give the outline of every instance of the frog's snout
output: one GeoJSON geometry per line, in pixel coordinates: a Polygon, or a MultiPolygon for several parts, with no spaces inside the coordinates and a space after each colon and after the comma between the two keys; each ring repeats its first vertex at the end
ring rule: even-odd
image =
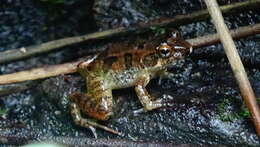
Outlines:
{"type": "Polygon", "coordinates": [[[176,36],[172,36],[172,37],[167,39],[167,44],[172,47],[172,48],[174,52],[183,55],[181,56],[186,56],[190,54],[191,52],[192,54],[193,49],[191,44],[187,41],[180,37],[180,35],[177,35],[177,38],[176,36]]]}
{"type": "Polygon", "coordinates": [[[191,44],[184,40],[181,41],[179,41],[177,45],[177,42],[174,46],[173,44],[173,49],[175,53],[181,54],[182,56],[186,56],[190,54],[191,52],[192,54],[193,48],[191,45],[191,44]]]}
{"type": "Polygon", "coordinates": [[[188,55],[193,52],[193,47],[192,46],[188,41],[184,40],[181,42],[182,45],[185,49],[185,55],[188,55]]]}
{"type": "Polygon", "coordinates": [[[182,50],[183,55],[186,56],[187,56],[193,52],[193,48],[190,44],[190,46],[186,46],[183,48],[185,48],[183,52],[182,50]]]}
{"type": "Polygon", "coordinates": [[[184,55],[186,55],[186,56],[192,53],[193,52],[193,48],[191,44],[188,42],[184,40],[183,45],[183,46],[185,49],[184,55]]]}
{"type": "Polygon", "coordinates": [[[193,52],[193,48],[194,47],[190,46],[189,51],[189,53],[192,53],[193,52]]]}

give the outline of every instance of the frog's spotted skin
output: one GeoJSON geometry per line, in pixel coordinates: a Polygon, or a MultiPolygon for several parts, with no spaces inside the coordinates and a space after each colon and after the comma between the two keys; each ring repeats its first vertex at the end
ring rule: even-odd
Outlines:
{"type": "MultiPolygon", "coordinates": [[[[108,50],[100,54],[93,62],[88,65],[83,62],[78,65],[78,71],[86,79],[87,93],[73,93],[70,97],[72,104],[72,115],[75,122],[77,124],[84,127],[100,127],[99,124],[93,124],[94,122],[81,117],[80,112],[87,114],[89,116],[99,120],[107,120],[113,113],[112,109],[113,105],[112,89],[119,89],[134,86],[137,95],[146,112],[163,106],[162,99],[154,100],[145,88],[151,79],[161,75],[168,75],[165,72],[167,67],[179,59],[185,57],[192,49],[190,44],[184,40],[180,38],[178,34],[173,33],[172,36],[158,46],[147,45],[147,47],[143,49],[124,50],[115,52],[115,51],[108,50]]],[[[101,128],[106,130],[105,126],[101,126],[101,128]]],[[[112,132],[114,130],[107,130],[112,132]]]]}

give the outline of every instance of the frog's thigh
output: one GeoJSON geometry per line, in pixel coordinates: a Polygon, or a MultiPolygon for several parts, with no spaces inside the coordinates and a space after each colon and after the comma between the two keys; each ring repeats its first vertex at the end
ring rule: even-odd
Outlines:
{"type": "Polygon", "coordinates": [[[94,91],[95,94],[91,95],[83,93],[74,93],[70,95],[70,98],[72,102],[74,102],[81,111],[91,117],[95,118],[99,120],[106,120],[113,114],[112,111],[112,94],[111,90],[98,90],[96,87],[96,91],[94,91]]]}
{"type": "Polygon", "coordinates": [[[82,127],[89,128],[90,128],[96,139],[97,137],[97,135],[94,127],[98,127],[109,132],[119,135],[121,135],[121,133],[119,133],[119,132],[107,127],[103,125],[101,125],[91,120],[84,118],[81,116],[79,107],[75,103],[71,103],[70,106],[71,110],[71,114],[75,123],[76,124],[82,127]]]}
{"type": "Polygon", "coordinates": [[[145,75],[141,77],[136,84],[135,89],[136,92],[138,97],[144,108],[144,109],[148,111],[151,110],[162,107],[162,101],[161,99],[153,101],[152,102],[153,97],[149,94],[145,87],[149,83],[150,79],[149,75],[145,75]]]}

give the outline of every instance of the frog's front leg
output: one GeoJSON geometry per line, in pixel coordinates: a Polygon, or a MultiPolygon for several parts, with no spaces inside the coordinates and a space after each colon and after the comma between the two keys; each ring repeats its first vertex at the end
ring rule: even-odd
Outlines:
{"type": "MultiPolygon", "coordinates": [[[[162,99],[160,99],[153,101],[153,97],[149,94],[145,87],[149,83],[150,79],[150,78],[149,74],[146,74],[144,75],[140,78],[139,79],[136,84],[135,89],[136,92],[139,99],[143,106],[144,107],[144,111],[148,111],[159,108],[163,106],[162,99]]],[[[142,112],[143,110],[138,110],[135,112],[142,112]]]]}

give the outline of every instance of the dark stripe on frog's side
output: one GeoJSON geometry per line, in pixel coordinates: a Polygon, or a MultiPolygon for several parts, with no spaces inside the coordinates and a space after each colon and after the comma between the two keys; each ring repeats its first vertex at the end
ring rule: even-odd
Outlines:
{"type": "Polygon", "coordinates": [[[151,67],[157,64],[159,58],[157,54],[156,53],[152,53],[150,54],[149,54],[145,56],[144,55],[142,62],[143,60],[143,65],[146,67],[151,67]]]}
{"type": "Polygon", "coordinates": [[[131,53],[127,53],[124,55],[125,67],[126,69],[130,69],[132,66],[132,54],[131,53]]]}
{"type": "Polygon", "coordinates": [[[112,67],[112,65],[113,63],[118,61],[118,57],[116,56],[110,56],[106,58],[103,60],[103,70],[106,70],[104,71],[111,69],[112,67]]]}

